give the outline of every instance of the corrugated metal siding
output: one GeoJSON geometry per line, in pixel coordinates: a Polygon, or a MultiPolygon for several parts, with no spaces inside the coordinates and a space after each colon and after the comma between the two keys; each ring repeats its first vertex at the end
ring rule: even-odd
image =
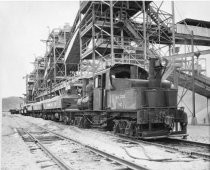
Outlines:
{"type": "Polygon", "coordinates": [[[191,31],[193,31],[194,35],[202,36],[206,37],[210,37],[210,29],[196,26],[188,26],[181,24],[177,24],[176,27],[176,31],[177,33],[186,34],[191,34],[191,31]]]}

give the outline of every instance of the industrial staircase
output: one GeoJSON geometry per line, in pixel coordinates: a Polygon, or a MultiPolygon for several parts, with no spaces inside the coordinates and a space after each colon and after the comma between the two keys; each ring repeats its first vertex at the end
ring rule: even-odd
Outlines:
{"type": "Polygon", "coordinates": [[[130,19],[126,19],[124,22],[124,29],[126,32],[127,33],[132,37],[135,39],[140,40],[142,39],[143,41],[143,36],[141,35],[140,30],[135,23],[136,22],[131,22],[131,21],[130,19]]]}
{"type": "Polygon", "coordinates": [[[147,13],[156,24],[161,26],[167,29],[168,29],[168,27],[165,23],[160,17],[160,13],[157,12],[159,11],[156,11],[150,4],[148,8],[146,11],[147,13]]]}

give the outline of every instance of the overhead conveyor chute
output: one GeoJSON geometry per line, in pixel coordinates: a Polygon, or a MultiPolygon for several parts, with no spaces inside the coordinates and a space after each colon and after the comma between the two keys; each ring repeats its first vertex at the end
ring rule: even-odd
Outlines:
{"type": "Polygon", "coordinates": [[[192,55],[196,54],[203,55],[210,54],[210,48],[209,50],[205,50],[194,52],[187,53],[183,54],[177,54],[170,56],[164,56],[164,58],[169,59],[176,59],[181,58],[192,57],[192,55]]]}
{"type": "Polygon", "coordinates": [[[170,56],[164,56],[163,58],[167,59],[169,61],[168,64],[167,69],[162,77],[162,80],[166,80],[177,67],[181,67],[180,63],[180,59],[182,59],[188,57],[192,57],[193,55],[197,56],[195,55],[203,55],[210,54],[210,50],[204,50],[202,51],[192,52],[184,54],[178,54],[170,56]]]}
{"type": "MultiPolygon", "coordinates": [[[[175,74],[178,75],[178,80],[179,78],[178,85],[182,87],[187,88],[190,90],[192,89],[192,75],[184,73],[185,72],[181,70],[177,70],[177,65],[175,64],[179,63],[180,59],[181,58],[192,57],[194,56],[210,54],[210,50],[202,50],[204,51],[200,51],[183,54],[178,54],[171,56],[163,57],[169,60],[170,58],[170,61],[168,65],[168,67],[162,78],[162,80],[166,80],[173,81],[173,77],[172,73],[173,73],[175,69],[175,74]]],[[[201,74],[197,75],[196,73],[195,76],[195,92],[199,94],[208,98],[210,98],[210,78],[201,74]]]]}
{"type": "MultiPolygon", "coordinates": [[[[195,75],[195,82],[194,80],[195,87],[195,91],[196,93],[205,97],[210,98],[210,78],[206,76],[202,75],[195,75]]],[[[176,70],[176,74],[177,74],[179,79],[178,84],[180,86],[186,88],[190,90],[192,90],[192,76],[180,71],[176,70]]],[[[173,81],[173,77],[171,74],[167,79],[167,80],[172,81],[173,81]]]]}
{"type": "Polygon", "coordinates": [[[80,49],[79,34],[79,29],[77,29],[77,30],[74,34],[67,48],[67,50],[65,54],[65,62],[68,63],[79,63],[80,59],[80,49]]]}

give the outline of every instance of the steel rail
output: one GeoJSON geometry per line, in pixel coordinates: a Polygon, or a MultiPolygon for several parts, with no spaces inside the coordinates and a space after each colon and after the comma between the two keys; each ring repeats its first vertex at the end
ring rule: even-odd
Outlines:
{"type": "MultiPolygon", "coordinates": [[[[125,141],[130,142],[137,144],[141,144],[143,143],[149,145],[155,145],[155,146],[167,149],[178,152],[194,157],[201,157],[209,161],[210,159],[210,155],[204,154],[205,153],[200,153],[192,151],[188,151],[182,150],[179,149],[174,147],[168,146],[161,144],[153,142],[142,140],[137,139],[134,137],[129,137],[124,135],[118,134],[117,135],[113,135],[113,136],[125,141]]],[[[187,143],[197,145],[195,144],[202,146],[210,146],[210,144],[201,143],[199,142],[189,141],[178,139],[170,138],[168,139],[173,139],[178,141],[182,141],[187,143]]],[[[38,125],[34,124],[35,123],[29,122],[31,123],[38,127],[43,128],[38,125]]],[[[55,132],[49,131],[50,132],[56,134],[55,132]]],[[[79,143],[82,145],[85,145],[81,143],[79,143]]],[[[66,137],[64,136],[63,136],[64,138],[66,137]]],[[[67,136],[66,138],[68,138],[67,136]]],[[[75,142],[77,142],[76,140],[75,142]]]]}
{"type": "Polygon", "coordinates": [[[169,140],[173,140],[178,142],[182,142],[192,144],[202,146],[209,147],[210,150],[210,144],[206,143],[196,142],[197,141],[192,141],[181,139],[172,138],[168,138],[169,140]]]}
{"type": "MultiPolygon", "coordinates": [[[[189,155],[190,156],[194,156],[201,157],[208,160],[209,162],[210,158],[210,155],[203,153],[196,152],[192,151],[187,151],[179,149],[175,147],[169,146],[162,144],[161,144],[157,142],[153,142],[149,141],[141,140],[134,138],[130,137],[128,138],[127,136],[123,135],[118,135],[119,139],[129,142],[131,142],[137,144],[142,144],[142,143],[150,145],[155,145],[155,146],[171,150],[179,152],[183,154],[189,155]]],[[[207,147],[206,146],[210,147],[210,144],[200,143],[199,142],[187,141],[179,139],[175,139],[174,140],[178,141],[188,144],[199,145],[199,146],[203,146],[207,147]]],[[[174,139],[171,138],[168,138],[166,139],[172,140],[174,139]]]]}
{"type": "Polygon", "coordinates": [[[45,146],[35,137],[29,132],[26,130],[25,131],[22,127],[23,132],[24,132],[29,135],[40,148],[54,161],[62,170],[73,170],[72,168],[67,165],[60,159],[53,154],[50,150],[45,147],[47,146],[45,146]]]}
{"type": "Polygon", "coordinates": [[[55,135],[65,140],[67,140],[73,142],[74,142],[83,146],[87,148],[93,152],[97,154],[102,156],[103,157],[107,158],[122,165],[123,165],[128,168],[135,170],[149,170],[149,169],[144,167],[140,165],[138,165],[131,161],[126,160],[123,158],[121,158],[115,155],[110,154],[106,152],[92,146],[84,144],[79,141],[75,140],[63,135],[57,133],[40,126],[35,124],[31,122],[29,123],[31,123],[38,127],[40,127],[40,128],[45,130],[46,131],[55,135]]]}
{"type": "MultiPolygon", "coordinates": [[[[123,135],[119,134],[115,135],[113,133],[113,136],[125,141],[130,142],[137,144],[141,144],[143,143],[149,145],[155,145],[155,146],[167,149],[185,154],[193,157],[201,157],[209,161],[210,159],[210,155],[204,154],[205,153],[200,153],[192,151],[189,151],[181,150],[177,148],[153,142],[142,140],[137,139],[134,137],[130,137],[123,135]]],[[[198,142],[182,140],[183,139],[168,138],[168,139],[180,141],[185,142],[191,144],[210,147],[210,144],[207,144],[198,142]]],[[[60,135],[56,133],[42,127],[31,122],[29,123],[31,123],[50,132],[51,133],[53,133],[58,135],[60,135]]],[[[69,138],[62,135],[61,135],[62,137],[67,138],[69,138]]],[[[72,139],[68,139],[73,141],[75,140],[72,139]]],[[[79,143],[82,145],[85,145],[81,143],[79,143]]],[[[78,141],[75,141],[76,142],[78,143],[78,141]]],[[[87,145],[86,147],[88,147],[87,145]]]]}
{"type": "MultiPolygon", "coordinates": [[[[180,139],[171,138],[167,138],[165,143],[166,143],[167,141],[168,145],[172,145],[167,147],[171,147],[177,149],[177,143],[184,144],[185,146],[194,147],[192,146],[201,147],[205,147],[204,149],[208,150],[208,153],[209,153],[210,149],[210,144],[197,142],[193,141],[189,141],[180,139]],[[174,143],[169,143],[171,142],[176,142],[174,143]],[[172,146],[174,145],[175,147],[172,146]]],[[[209,160],[210,160],[210,154],[205,154],[206,153],[191,151],[184,151],[180,149],[177,150],[183,153],[187,153],[193,156],[197,156],[205,158],[209,160]]],[[[165,144],[158,143],[158,141],[156,142],[159,144],[163,145],[165,144]]],[[[182,147],[183,149],[183,146],[182,147]]]]}
{"type": "Polygon", "coordinates": [[[149,170],[149,169],[144,167],[140,165],[136,165],[134,162],[128,161],[123,158],[121,158],[115,155],[112,155],[104,151],[101,151],[100,149],[93,147],[89,145],[84,144],[79,141],[75,140],[63,135],[57,133],[47,129],[43,127],[38,125],[31,122],[25,121],[27,120],[21,119],[28,123],[33,124],[33,125],[45,130],[46,131],[55,135],[58,137],[63,139],[69,141],[76,143],[87,148],[93,152],[97,154],[102,156],[103,157],[107,158],[122,165],[124,165],[124,166],[134,170],[149,170]]]}

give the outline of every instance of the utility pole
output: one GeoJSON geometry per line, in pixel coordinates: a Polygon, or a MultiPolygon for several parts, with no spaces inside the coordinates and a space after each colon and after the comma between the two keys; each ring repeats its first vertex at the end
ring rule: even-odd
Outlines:
{"type": "Polygon", "coordinates": [[[193,54],[192,59],[192,106],[193,112],[191,124],[194,125],[198,124],[197,123],[197,120],[195,112],[195,83],[194,85],[195,81],[195,77],[194,62],[194,35],[192,30],[191,35],[191,50],[193,54]]]}

